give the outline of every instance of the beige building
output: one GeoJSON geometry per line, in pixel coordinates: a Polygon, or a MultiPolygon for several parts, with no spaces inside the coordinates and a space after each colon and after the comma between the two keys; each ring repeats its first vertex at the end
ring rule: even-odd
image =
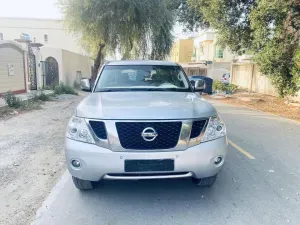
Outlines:
{"type": "Polygon", "coordinates": [[[31,90],[36,90],[48,86],[52,86],[62,82],[68,85],[78,87],[81,78],[86,77],[91,77],[91,67],[93,62],[89,57],[62,49],[48,47],[44,47],[37,43],[31,43],[25,40],[19,39],[19,42],[13,41],[0,41],[0,95],[8,91],[11,91],[15,93],[21,93],[28,92],[31,90]]]}
{"type": "Polygon", "coordinates": [[[57,48],[66,50],[80,54],[86,55],[86,53],[80,45],[78,41],[78,37],[76,37],[69,33],[65,27],[62,20],[46,19],[20,18],[10,18],[0,17],[0,40],[13,40],[21,38],[25,38],[30,40],[33,42],[40,43],[47,47],[57,48]]]}
{"type": "Polygon", "coordinates": [[[93,62],[80,45],[77,38],[68,33],[63,24],[62,20],[39,19],[19,18],[0,18],[0,94],[9,90],[16,93],[27,92],[31,90],[36,90],[45,86],[52,86],[62,82],[72,86],[77,85],[82,77],[91,77],[91,67],[93,62]]]}
{"type": "Polygon", "coordinates": [[[37,71],[41,76],[38,77],[40,86],[44,85],[49,86],[49,82],[51,86],[51,80],[46,78],[43,82],[43,75],[49,73],[49,64],[57,63],[57,81],[62,82],[68,85],[73,86],[80,83],[80,79],[84,77],[89,79],[91,76],[91,67],[93,63],[89,57],[85,56],[69,51],[62,49],[46,47],[41,47],[39,52],[38,59],[41,63],[37,71]],[[43,65],[44,62],[48,63],[48,68],[46,68],[43,65]],[[48,72],[43,70],[48,69],[48,72]]]}
{"type": "Polygon", "coordinates": [[[225,49],[224,49],[217,45],[217,38],[215,32],[211,30],[209,30],[199,34],[198,36],[194,38],[194,49],[193,58],[195,62],[205,61],[220,62],[232,62],[235,56],[230,50],[227,46],[225,49]]]}
{"type": "Polygon", "coordinates": [[[180,39],[175,42],[174,43],[171,50],[171,61],[178,63],[192,62],[193,46],[194,40],[192,39],[180,39]]]}

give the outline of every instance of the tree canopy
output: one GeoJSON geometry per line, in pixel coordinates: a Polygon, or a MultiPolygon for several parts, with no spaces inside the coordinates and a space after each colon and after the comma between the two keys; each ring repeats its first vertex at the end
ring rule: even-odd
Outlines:
{"type": "Polygon", "coordinates": [[[300,70],[297,66],[297,61],[299,61],[300,25],[300,0],[294,0],[212,0],[208,1],[204,0],[175,0],[177,3],[176,8],[179,15],[189,14],[191,16],[185,17],[179,17],[178,20],[189,29],[195,29],[200,24],[207,24],[216,30],[219,44],[224,47],[227,46],[235,53],[242,54],[247,51],[252,53],[262,72],[271,78],[279,93],[282,96],[293,94],[299,90],[300,86],[300,70]]]}
{"type": "Polygon", "coordinates": [[[144,59],[148,58],[153,59],[164,59],[169,53],[172,46],[173,39],[172,32],[175,17],[173,12],[168,6],[167,1],[161,0],[69,0],[60,0],[59,4],[65,17],[66,24],[72,32],[81,34],[81,42],[89,51],[93,52],[96,58],[95,66],[98,67],[104,54],[113,54],[117,51],[121,54],[123,59],[139,58],[144,59]]]}

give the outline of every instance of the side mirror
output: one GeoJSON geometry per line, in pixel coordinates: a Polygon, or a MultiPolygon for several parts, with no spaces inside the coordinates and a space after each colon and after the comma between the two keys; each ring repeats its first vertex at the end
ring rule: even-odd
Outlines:
{"type": "Polygon", "coordinates": [[[200,92],[201,94],[204,90],[206,86],[205,81],[201,79],[197,80],[196,79],[194,86],[195,93],[196,92],[200,92]]]}
{"type": "Polygon", "coordinates": [[[90,79],[84,78],[82,80],[81,78],[80,85],[81,89],[84,91],[92,92],[91,91],[91,86],[90,79]]]}

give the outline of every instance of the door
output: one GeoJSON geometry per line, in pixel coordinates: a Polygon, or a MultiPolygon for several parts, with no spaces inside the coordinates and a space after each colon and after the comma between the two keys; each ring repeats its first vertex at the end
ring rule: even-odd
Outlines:
{"type": "Polygon", "coordinates": [[[46,86],[54,86],[59,84],[59,72],[58,63],[55,58],[51,57],[48,57],[45,62],[45,68],[46,86]]]}

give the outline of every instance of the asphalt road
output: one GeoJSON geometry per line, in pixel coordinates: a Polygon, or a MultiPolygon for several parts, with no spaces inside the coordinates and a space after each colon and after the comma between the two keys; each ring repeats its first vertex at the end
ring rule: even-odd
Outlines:
{"type": "Polygon", "coordinates": [[[240,107],[234,107],[226,105],[215,104],[227,124],[228,136],[235,147],[229,146],[227,161],[214,186],[210,188],[198,188],[189,179],[183,180],[127,181],[106,181],[95,190],[83,193],[75,189],[72,183],[70,175],[66,172],[55,187],[38,212],[36,220],[33,224],[38,225],[123,225],[132,224],[136,225],[173,224],[213,224],[232,225],[249,224],[253,225],[270,224],[274,225],[291,224],[300,224],[300,124],[283,118],[240,107]]]}

